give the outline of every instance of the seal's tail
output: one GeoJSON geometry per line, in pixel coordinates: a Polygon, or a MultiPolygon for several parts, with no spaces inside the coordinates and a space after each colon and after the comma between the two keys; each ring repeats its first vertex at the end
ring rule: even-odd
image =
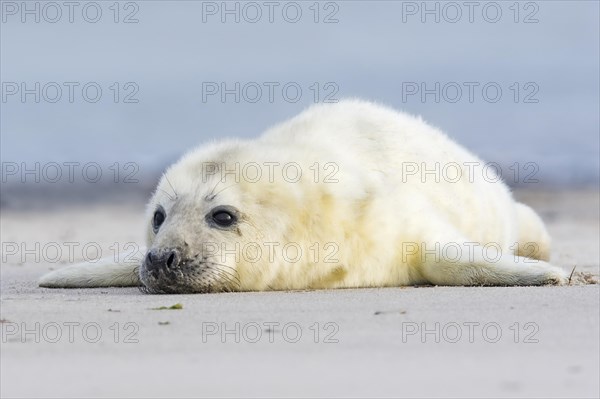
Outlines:
{"type": "Polygon", "coordinates": [[[79,288],[140,286],[142,285],[139,278],[138,271],[141,261],[141,256],[137,253],[130,253],[124,257],[122,261],[116,263],[114,258],[110,257],[101,259],[97,262],[92,263],[88,262],[80,263],[53,271],[42,276],[38,283],[40,287],[55,288],[79,288]]]}

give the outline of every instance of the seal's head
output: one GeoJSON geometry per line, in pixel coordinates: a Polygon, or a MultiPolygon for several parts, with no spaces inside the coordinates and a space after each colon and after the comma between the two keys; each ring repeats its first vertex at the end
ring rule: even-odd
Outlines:
{"type": "Polygon", "coordinates": [[[225,141],[191,152],[165,172],[148,206],[147,219],[147,252],[139,271],[141,281],[149,293],[187,293],[332,287],[345,276],[344,266],[358,255],[341,250],[339,243],[355,239],[359,249],[371,242],[367,232],[350,234],[365,220],[373,220],[365,212],[369,191],[355,189],[360,186],[351,180],[361,173],[357,171],[335,174],[340,183],[328,183],[313,173],[317,160],[328,156],[299,148],[282,150],[280,145],[257,142],[225,141]]]}
{"type": "Polygon", "coordinates": [[[169,168],[162,178],[148,206],[146,232],[148,249],[139,272],[146,291],[153,293],[187,293],[242,290],[238,266],[240,253],[236,253],[244,241],[256,239],[261,234],[251,220],[257,204],[246,203],[239,189],[239,176],[232,175],[223,177],[220,171],[244,144],[240,142],[226,142],[191,153],[169,168]]]}
{"type": "Polygon", "coordinates": [[[291,241],[290,230],[303,235],[302,224],[295,221],[296,210],[290,208],[305,205],[298,194],[300,189],[297,184],[282,184],[281,169],[277,178],[267,172],[269,162],[283,164],[276,160],[278,148],[271,151],[244,141],[227,141],[198,149],[185,156],[164,174],[148,206],[146,232],[148,249],[139,271],[141,281],[149,293],[193,293],[268,289],[275,276],[278,259],[268,251],[268,244],[272,242],[278,245],[291,241]]]}

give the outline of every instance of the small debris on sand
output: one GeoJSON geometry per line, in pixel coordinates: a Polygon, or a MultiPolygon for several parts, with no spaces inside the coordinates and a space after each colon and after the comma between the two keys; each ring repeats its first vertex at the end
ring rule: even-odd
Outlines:
{"type": "Polygon", "coordinates": [[[183,305],[181,303],[177,303],[177,304],[170,306],[171,307],[163,306],[155,308],[151,308],[151,310],[179,310],[183,309],[183,305]]]}

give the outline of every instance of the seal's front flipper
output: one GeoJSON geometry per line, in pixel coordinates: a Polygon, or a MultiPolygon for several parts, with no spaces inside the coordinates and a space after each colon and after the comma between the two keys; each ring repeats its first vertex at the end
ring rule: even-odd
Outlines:
{"type": "Polygon", "coordinates": [[[42,276],[38,283],[40,287],[53,288],[80,288],[113,287],[141,286],[138,271],[142,261],[141,255],[137,252],[126,255],[121,262],[115,262],[115,259],[111,257],[101,259],[97,262],[92,263],[88,262],[75,264],[46,274],[42,276]]]}

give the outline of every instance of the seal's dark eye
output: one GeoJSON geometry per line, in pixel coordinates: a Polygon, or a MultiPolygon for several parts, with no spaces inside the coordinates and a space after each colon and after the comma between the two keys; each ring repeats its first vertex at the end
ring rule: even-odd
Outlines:
{"type": "Polygon", "coordinates": [[[164,210],[160,205],[156,210],[153,216],[152,222],[152,226],[155,233],[158,232],[159,229],[162,224],[166,218],[166,215],[164,210]]]}
{"type": "Polygon", "coordinates": [[[218,226],[223,227],[228,227],[232,225],[236,222],[236,218],[233,214],[226,210],[218,210],[212,213],[212,219],[218,226]]]}
{"type": "Polygon", "coordinates": [[[228,205],[219,205],[211,210],[205,215],[205,219],[208,224],[212,227],[217,228],[226,229],[230,228],[236,224],[240,218],[240,213],[235,207],[228,205]]]}

